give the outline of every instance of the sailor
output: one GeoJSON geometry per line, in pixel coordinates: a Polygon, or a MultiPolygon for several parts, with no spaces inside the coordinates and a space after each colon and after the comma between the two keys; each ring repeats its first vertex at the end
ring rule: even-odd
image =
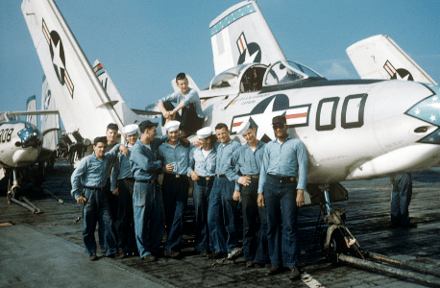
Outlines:
{"type": "Polygon", "coordinates": [[[202,125],[205,117],[200,100],[199,96],[196,90],[188,87],[188,80],[185,73],[179,73],[176,77],[176,83],[180,90],[169,95],[159,100],[158,105],[159,110],[162,112],[164,118],[166,119],[170,118],[179,120],[181,123],[182,137],[186,137],[196,132],[202,125]],[[182,114],[181,117],[177,116],[178,110],[182,110],[182,114]],[[175,109],[171,102],[177,103],[175,109]]]}
{"type": "Polygon", "coordinates": [[[113,258],[118,251],[117,239],[111,227],[112,219],[108,202],[108,194],[105,190],[105,186],[109,167],[116,157],[120,144],[115,145],[112,150],[106,153],[107,140],[106,137],[98,137],[94,139],[93,148],[94,152],[90,155],[83,158],[72,174],[71,178],[72,188],[71,193],[78,203],[83,204],[83,240],[90,260],[97,260],[96,251],[96,244],[94,235],[97,220],[104,231],[104,235],[103,239],[106,244],[106,255],[113,258]]]}
{"type": "Polygon", "coordinates": [[[151,262],[157,260],[155,255],[158,251],[165,228],[163,199],[160,193],[160,188],[157,180],[158,174],[162,173],[162,163],[157,156],[157,147],[169,138],[167,135],[155,137],[157,134],[156,129],[157,123],[152,123],[149,119],[140,123],[139,127],[141,135],[139,140],[133,146],[130,155],[131,169],[135,180],[133,192],[133,206],[136,242],[141,259],[151,262]]]}
{"type": "Polygon", "coordinates": [[[259,207],[266,207],[267,211],[267,234],[270,260],[272,264],[268,270],[269,275],[276,274],[281,270],[281,266],[287,267],[291,270],[290,279],[293,280],[300,279],[300,247],[299,243],[297,221],[298,207],[304,206],[304,190],[306,189],[308,160],[305,145],[297,138],[293,138],[287,133],[288,127],[286,123],[286,117],[282,115],[273,118],[272,123],[276,139],[269,142],[265,146],[260,174],[257,203],[259,207]]]}
{"type": "Polygon", "coordinates": [[[192,149],[190,153],[190,157],[189,174],[194,182],[194,188],[193,197],[195,209],[195,229],[194,233],[195,243],[195,250],[199,252],[201,256],[208,256],[209,248],[208,219],[208,201],[211,189],[214,181],[216,161],[216,149],[213,147],[216,142],[216,136],[212,134],[211,128],[207,127],[197,131],[198,141],[199,146],[192,149]]]}
{"type": "Polygon", "coordinates": [[[256,138],[256,130],[249,121],[245,121],[240,125],[238,133],[242,135],[247,142],[234,152],[226,173],[227,178],[231,181],[235,181],[235,189],[233,199],[236,201],[242,200],[243,224],[243,250],[247,268],[255,267],[253,265],[263,266],[269,262],[266,230],[267,222],[267,212],[265,207],[258,208],[257,199],[258,182],[265,144],[256,138]],[[260,225],[258,222],[258,217],[260,220],[260,225]]]}
{"type": "Polygon", "coordinates": [[[210,244],[214,250],[214,252],[211,257],[215,258],[220,257],[223,253],[228,253],[228,258],[233,259],[238,255],[241,250],[238,246],[238,204],[233,198],[235,182],[227,179],[225,174],[233,152],[237,150],[241,145],[237,141],[230,139],[230,132],[225,123],[218,123],[215,128],[216,135],[219,141],[214,144],[217,152],[216,159],[215,178],[209,198],[208,221],[210,244]]]}
{"type": "Polygon", "coordinates": [[[133,175],[130,164],[130,154],[133,146],[137,141],[139,134],[139,127],[135,124],[131,124],[123,127],[123,133],[128,143],[129,154],[127,155],[120,153],[114,163],[111,175],[111,190],[114,195],[118,195],[119,201],[117,217],[115,221],[115,225],[118,236],[118,243],[123,252],[122,257],[128,257],[137,253],[136,241],[135,239],[133,213],[133,201],[132,201],[134,181],[133,175]]]}
{"type": "Polygon", "coordinates": [[[176,258],[180,256],[179,246],[183,233],[183,229],[184,221],[183,217],[188,199],[189,182],[187,177],[189,164],[189,154],[192,147],[182,144],[179,138],[180,132],[179,128],[180,126],[180,121],[170,121],[165,124],[164,128],[166,129],[169,140],[158,147],[158,154],[164,165],[164,174],[162,188],[162,193],[164,201],[167,238],[164,247],[164,256],[172,258],[176,258]]]}
{"type": "Polygon", "coordinates": [[[412,195],[412,182],[411,173],[402,174],[391,177],[392,188],[391,207],[391,225],[392,227],[415,228],[417,227],[417,224],[410,222],[408,210],[412,195]]]}

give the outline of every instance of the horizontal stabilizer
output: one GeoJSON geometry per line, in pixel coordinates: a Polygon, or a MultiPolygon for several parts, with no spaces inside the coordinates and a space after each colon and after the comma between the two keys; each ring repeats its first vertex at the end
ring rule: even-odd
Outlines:
{"type": "Polygon", "coordinates": [[[376,35],[360,41],[347,48],[346,51],[350,59],[358,73],[361,79],[391,79],[415,81],[419,82],[437,84],[416,62],[412,59],[387,35],[376,35]]]}

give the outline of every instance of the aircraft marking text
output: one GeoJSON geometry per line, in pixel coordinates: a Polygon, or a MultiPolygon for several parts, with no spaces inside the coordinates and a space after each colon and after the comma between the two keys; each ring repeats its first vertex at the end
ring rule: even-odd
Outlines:
{"type": "Polygon", "coordinates": [[[11,137],[14,130],[15,129],[4,129],[0,130],[0,143],[10,142],[11,141],[11,137]]]}

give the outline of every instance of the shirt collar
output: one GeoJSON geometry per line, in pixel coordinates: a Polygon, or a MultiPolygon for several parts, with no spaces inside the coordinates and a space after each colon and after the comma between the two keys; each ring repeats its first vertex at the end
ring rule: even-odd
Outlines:
{"type": "MultiPolygon", "coordinates": [[[[293,139],[289,133],[288,135],[284,142],[282,143],[284,143],[289,140],[292,139],[293,139]]],[[[277,137],[273,140],[271,141],[278,143],[280,143],[276,140],[278,140],[278,137],[277,137]]]]}

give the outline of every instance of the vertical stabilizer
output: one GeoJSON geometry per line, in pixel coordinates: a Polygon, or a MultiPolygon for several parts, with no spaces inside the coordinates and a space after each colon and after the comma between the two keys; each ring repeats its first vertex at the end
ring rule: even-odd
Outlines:
{"type": "MultiPolygon", "coordinates": [[[[48,114],[46,115],[41,115],[40,117],[41,129],[40,129],[43,134],[43,148],[51,150],[56,150],[58,145],[59,138],[60,128],[59,114],[48,114]]],[[[52,97],[52,93],[47,81],[46,77],[44,75],[42,86],[42,91],[41,110],[45,111],[50,110],[57,110],[57,109],[54,97],[52,97]]]]}
{"type": "MultiPolygon", "coordinates": [[[[36,97],[34,94],[27,99],[26,106],[26,111],[30,111],[33,112],[37,110],[36,107],[36,97]]],[[[26,118],[26,122],[28,122],[32,124],[37,127],[38,127],[37,120],[37,116],[35,115],[27,115],[26,118]]]]}
{"type": "Polygon", "coordinates": [[[386,35],[376,35],[360,41],[352,45],[345,50],[359,75],[363,79],[390,79],[407,80],[428,83],[437,84],[423,69],[400,48],[391,38],[386,35]]]}
{"type": "Polygon", "coordinates": [[[115,112],[112,103],[93,71],[83,52],[53,0],[23,0],[21,8],[32,38],[49,85],[65,127],[67,133],[76,131],[84,138],[91,139],[104,134],[109,123],[115,123],[122,129],[122,123],[115,112]]]}
{"type": "Polygon", "coordinates": [[[285,57],[278,43],[268,25],[255,1],[244,1],[231,7],[224,12],[211,22],[209,26],[211,34],[211,41],[213,54],[215,73],[217,75],[225,70],[243,63],[261,63],[266,65],[285,58],[285,57]]]}

